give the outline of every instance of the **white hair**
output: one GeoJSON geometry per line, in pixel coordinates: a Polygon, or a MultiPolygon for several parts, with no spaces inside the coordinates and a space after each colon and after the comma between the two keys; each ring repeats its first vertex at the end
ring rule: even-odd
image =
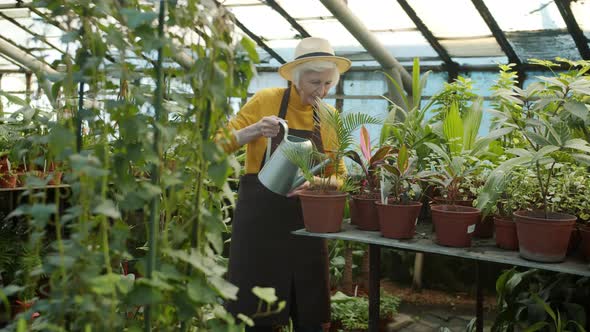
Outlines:
{"type": "Polygon", "coordinates": [[[300,80],[303,74],[311,71],[316,72],[323,72],[327,70],[333,70],[333,75],[332,80],[330,88],[334,86],[339,82],[340,74],[335,63],[330,61],[316,60],[305,62],[294,67],[292,71],[292,81],[298,89],[299,88],[300,80]]]}

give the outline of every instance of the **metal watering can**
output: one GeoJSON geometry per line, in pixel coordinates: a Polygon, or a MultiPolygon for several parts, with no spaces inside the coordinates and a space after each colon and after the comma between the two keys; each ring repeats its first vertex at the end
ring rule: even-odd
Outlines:
{"type": "MultiPolygon", "coordinates": [[[[266,158],[266,163],[258,174],[258,179],[266,188],[275,193],[284,196],[291,191],[301,185],[306,181],[304,177],[299,175],[299,168],[286,157],[285,151],[290,150],[304,155],[308,155],[312,153],[313,147],[311,140],[288,134],[288,126],[284,120],[280,120],[280,124],[283,126],[284,132],[283,140],[271,155],[271,140],[270,136],[267,141],[266,158]]],[[[311,169],[311,173],[316,174],[331,160],[326,160],[311,169]]]]}

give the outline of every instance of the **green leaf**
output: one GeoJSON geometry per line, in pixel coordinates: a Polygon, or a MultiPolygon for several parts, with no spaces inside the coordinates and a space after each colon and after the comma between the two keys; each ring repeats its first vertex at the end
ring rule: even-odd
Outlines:
{"type": "MultiPolygon", "coordinates": [[[[411,109],[409,102],[404,89],[400,86],[396,80],[386,72],[382,70],[382,72],[389,80],[393,85],[397,91],[401,96],[404,103],[404,105],[396,105],[399,107],[403,109],[407,110],[411,109]]],[[[390,100],[391,103],[395,105],[395,103],[394,102],[390,100]]]]}
{"type": "Polygon", "coordinates": [[[583,103],[578,101],[570,100],[570,101],[565,102],[564,107],[568,112],[584,121],[586,123],[588,122],[589,118],[589,111],[587,106],[583,103]]]}
{"type": "Polygon", "coordinates": [[[234,300],[238,299],[237,298],[238,287],[225,280],[225,279],[219,276],[209,276],[208,280],[212,287],[217,290],[217,292],[225,299],[234,300]]]}
{"type": "Polygon", "coordinates": [[[569,139],[564,145],[565,148],[569,148],[580,151],[588,153],[590,153],[590,145],[585,140],[581,139],[569,139]]]}
{"type": "Polygon", "coordinates": [[[475,100],[472,105],[468,110],[463,121],[464,128],[463,143],[463,150],[472,150],[478,134],[482,119],[483,115],[483,110],[482,105],[483,101],[480,97],[479,99],[475,100]]]}
{"type": "Polygon", "coordinates": [[[555,313],[551,307],[536,294],[534,293],[533,292],[532,296],[535,301],[536,302],[542,306],[547,314],[549,314],[555,323],[557,320],[557,318],[555,313]]]}
{"type": "Polygon", "coordinates": [[[247,316],[241,313],[240,312],[237,316],[237,318],[243,321],[247,326],[252,327],[255,325],[253,320],[247,316]]]}
{"type": "Polygon", "coordinates": [[[264,287],[260,287],[256,286],[252,288],[252,292],[259,298],[269,304],[271,304],[277,301],[278,299],[274,288],[264,287]]]}
{"type": "Polygon", "coordinates": [[[538,331],[549,325],[547,322],[537,322],[532,325],[526,328],[523,332],[531,332],[538,331]]]}
{"type": "Polygon", "coordinates": [[[459,106],[457,102],[452,102],[451,106],[447,111],[444,118],[443,123],[443,133],[449,147],[451,155],[456,155],[460,154],[463,150],[464,134],[464,125],[459,112],[459,106]]]}
{"type": "Polygon", "coordinates": [[[20,106],[24,106],[27,105],[26,101],[12,94],[0,90],[0,96],[2,96],[8,99],[9,102],[20,106]]]}
{"type": "Polygon", "coordinates": [[[147,25],[151,24],[158,16],[155,12],[144,12],[137,10],[129,8],[121,8],[121,13],[125,18],[127,22],[127,26],[132,30],[137,28],[142,25],[146,24],[147,25]]]}
{"type": "Polygon", "coordinates": [[[420,106],[421,98],[421,90],[420,73],[420,69],[419,58],[415,57],[413,62],[412,81],[412,85],[413,103],[412,108],[415,108],[420,106]]]}
{"type": "Polygon", "coordinates": [[[241,45],[245,50],[250,58],[254,63],[258,63],[260,62],[259,58],[258,53],[256,50],[256,44],[251,39],[247,37],[243,37],[240,42],[241,45]]]}
{"type": "Polygon", "coordinates": [[[577,162],[590,166],[590,155],[580,154],[573,153],[572,156],[577,162]]]}
{"type": "Polygon", "coordinates": [[[423,143],[431,149],[431,150],[437,154],[442,158],[443,158],[446,163],[449,164],[451,163],[451,159],[449,155],[439,146],[433,143],[427,142],[423,143]]]}
{"type": "Polygon", "coordinates": [[[122,218],[120,212],[112,200],[108,199],[102,201],[99,205],[94,208],[93,213],[104,215],[111,218],[116,219],[122,218]]]}

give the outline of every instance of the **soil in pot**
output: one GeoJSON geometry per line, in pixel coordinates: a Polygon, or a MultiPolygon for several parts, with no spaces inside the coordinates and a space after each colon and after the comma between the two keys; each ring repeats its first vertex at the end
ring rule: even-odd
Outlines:
{"type": "Polygon", "coordinates": [[[496,241],[496,245],[500,248],[508,250],[518,250],[518,240],[515,222],[510,218],[506,218],[498,216],[494,216],[494,225],[495,229],[496,241]]]}
{"type": "Polygon", "coordinates": [[[480,212],[477,208],[455,205],[434,205],[431,207],[432,213],[432,219],[435,226],[436,243],[440,245],[455,247],[470,247],[473,233],[475,229],[475,225],[480,218],[480,212]]]}
{"type": "Polygon", "coordinates": [[[549,213],[546,218],[544,211],[518,211],[513,213],[517,228],[520,256],[526,259],[542,262],[560,262],[565,259],[573,228],[577,219],[576,217],[568,214],[558,213],[549,213]]]}
{"type": "Polygon", "coordinates": [[[413,201],[408,204],[382,204],[380,201],[375,202],[379,218],[380,230],[383,236],[387,238],[398,239],[410,239],[414,237],[416,225],[422,205],[422,203],[413,201]]]}
{"type": "Polygon", "coordinates": [[[308,191],[298,194],[301,202],[304,224],[307,231],[317,233],[327,233],[340,232],[342,223],[347,194],[335,191],[331,192],[321,192],[308,191]]]}
{"type": "Polygon", "coordinates": [[[370,231],[375,231],[379,230],[379,221],[377,213],[377,209],[374,203],[378,200],[378,196],[374,195],[361,195],[357,196],[353,196],[351,200],[352,204],[351,205],[351,223],[357,226],[358,229],[370,231]]]}

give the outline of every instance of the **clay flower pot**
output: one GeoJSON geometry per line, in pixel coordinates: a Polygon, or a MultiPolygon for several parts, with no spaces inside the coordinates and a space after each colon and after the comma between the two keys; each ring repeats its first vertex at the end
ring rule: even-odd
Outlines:
{"type": "Polygon", "coordinates": [[[516,224],[519,244],[519,250],[520,256],[526,259],[542,262],[560,262],[565,259],[569,243],[573,228],[577,219],[575,216],[562,213],[549,213],[547,219],[543,211],[517,211],[513,213],[516,224]]]}
{"type": "Polygon", "coordinates": [[[579,229],[580,234],[581,238],[581,249],[582,253],[585,258],[585,259],[590,261],[590,226],[586,225],[584,226],[580,226],[579,229]]]}
{"type": "Polygon", "coordinates": [[[377,213],[377,208],[374,203],[378,198],[374,197],[352,196],[351,201],[351,224],[356,225],[358,229],[370,231],[374,231],[379,230],[379,219],[377,213]]]}
{"type": "Polygon", "coordinates": [[[340,232],[344,214],[344,210],[347,194],[335,191],[331,192],[321,192],[307,191],[299,194],[301,202],[304,224],[307,231],[317,233],[327,233],[340,232]]]}
{"type": "Polygon", "coordinates": [[[473,233],[475,229],[475,225],[480,218],[480,210],[476,208],[457,205],[434,205],[431,207],[432,213],[432,219],[435,226],[436,244],[453,247],[470,247],[473,233]]]}
{"type": "Polygon", "coordinates": [[[376,204],[379,220],[380,228],[383,237],[395,239],[410,239],[414,237],[417,220],[423,203],[413,201],[408,204],[383,204],[378,201],[374,203],[376,204]]]}
{"type": "Polygon", "coordinates": [[[518,240],[516,228],[516,223],[510,218],[505,218],[498,216],[494,216],[494,224],[495,228],[496,238],[495,237],[497,247],[504,249],[511,250],[518,250],[518,240]]]}

